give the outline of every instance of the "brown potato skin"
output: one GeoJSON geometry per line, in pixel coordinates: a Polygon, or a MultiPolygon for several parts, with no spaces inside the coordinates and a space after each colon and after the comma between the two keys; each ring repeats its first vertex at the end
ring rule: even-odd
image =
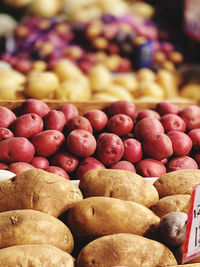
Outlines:
{"type": "Polygon", "coordinates": [[[167,173],[159,177],[153,184],[157,190],[159,194],[159,197],[162,198],[170,195],[185,194],[191,194],[195,186],[200,183],[200,170],[191,170],[187,169],[189,170],[180,170],[167,173]]]}
{"type": "Polygon", "coordinates": [[[121,266],[148,267],[146,266],[156,267],[176,265],[177,263],[171,251],[167,247],[160,243],[156,241],[152,240],[137,235],[122,233],[102,237],[95,240],[90,243],[83,248],[80,252],[77,261],[77,267],[91,267],[95,266],[102,267],[121,266]]]}
{"type": "Polygon", "coordinates": [[[113,198],[103,197],[92,197],[83,200],[75,204],[70,209],[68,215],[68,222],[67,224],[75,237],[81,242],[87,242],[99,237],[112,234],[119,233],[130,233],[140,235],[147,235],[152,233],[158,225],[161,219],[155,215],[151,210],[144,206],[135,202],[129,201],[125,201],[113,198]]]}
{"type": "Polygon", "coordinates": [[[32,169],[17,175],[8,181],[4,181],[0,182],[0,212],[11,210],[22,209],[29,209],[38,210],[56,217],[60,215],[65,211],[70,208],[72,204],[83,199],[82,194],[78,187],[76,186],[68,180],[56,174],[50,173],[40,169],[32,169]]]}
{"type": "Polygon", "coordinates": [[[14,210],[0,213],[0,248],[2,248],[19,245],[34,244],[47,244],[55,246],[69,253],[71,253],[73,249],[74,243],[73,237],[69,229],[63,222],[52,216],[38,211],[32,210],[14,210]]]}
{"type": "Polygon", "coordinates": [[[168,213],[173,212],[183,212],[188,213],[190,206],[190,202],[191,196],[189,195],[171,195],[173,196],[168,196],[161,199],[154,205],[151,208],[151,209],[157,216],[161,218],[168,213]]]}
{"type": "Polygon", "coordinates": [[[158,193],[154,186],[149,182],[139,175],[128,171],[109,169],[94,169],[85,173],[80,181],[79,187],[85,198],[96,196],[100,196],[116,198],[123,200],[133,201],[143,205],[149,207],[155,204],[159,199],[158,193]]]}
{"type": "Polygon", "coordinates": [[[73,257],[69,254],[68,253],[61,250],[54,246],[48,245],[20,245],[18,246],[14,246],[6,248],[0,250],[0,260],[1,266],[8,267],[20,266],[19,265],[25,267],[33,266],[42,267],[74,267],[75,265],[75,261],[73,257]]]}

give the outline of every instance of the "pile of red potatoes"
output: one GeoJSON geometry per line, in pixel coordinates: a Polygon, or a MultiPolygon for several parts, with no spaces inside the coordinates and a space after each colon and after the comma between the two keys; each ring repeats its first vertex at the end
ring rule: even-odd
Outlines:
{"type": "Polygon", "coordinates": [[[5,169],[17,174],[26,170],[33,168],[39,168],[51,172],[56,173],[68,179],[80,179],[85,172],[91,169],[98,168],[102,168],[121,169],[135,172],[145,177],[157,177],[167,172],[182,169],[198,169],[200,165],[200,107],[196,105],[189,105],[181,109],[178,105],[168,102],[159,102],[154,110],[150,109],[137,110],[137,106],[133,103],[128,101],[119,101],[111,103],[103,110],[97,109],[89,110],[81,115],[75,105],[68,103],[62,105],[57,109],[51,109],[44,101],[33,99],[26,99],[16,111],[10,109],[4,106],[0,106],[0,169],[5,169]]]}

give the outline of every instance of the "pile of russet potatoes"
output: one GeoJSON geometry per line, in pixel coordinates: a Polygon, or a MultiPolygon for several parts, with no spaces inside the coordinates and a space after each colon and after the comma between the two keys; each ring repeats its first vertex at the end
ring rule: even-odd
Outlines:
{"type": "Polygon", "coordinates": [[[34,99],[29,99],[18,103],[13,102],[15,109],[10,109],[5,106],[0,106],[0,168],[8,170],[16,174],[31,168],[38,168],[57,173],[69,179],[81,179],[83,174],[89,169],[98,168],[120,169],[135,172],[144,177],[158,177],[164,173],[181,169],[198,169],[200,161],[200,107],[196,105],[187,105],[183,108],[176,104],[169,102],[159,102],[154,105],[154,109],[147,108],[141,109],[133,102],[120,100],[115,102],[102,104],[102,109],[95,108],[97,104],[88,103],[77,105],[70,103],[55,103],[55,108],[50,109],[48,103],[34,99]]]}
{"type": "MultiPolygon", "coordinates": [[[[71,267],[108,266],[145,267],[180,266],[182,257],[190,199],[193,188],[200,183],[200,170],[179,170],[162,175],[152,184],[139,175],[129,171],[105,169],[92,169],[85,173],[80,182],[79,187],[70,181],[54,173],[50,173],[40,169],[30,169],[7,180],[0,181],[0,264],[5,267],[18,266],[57,267],[55,266],[71,267]]],[[[200,266],[200,258],[198,257],[185,266],[200,266]]]]}

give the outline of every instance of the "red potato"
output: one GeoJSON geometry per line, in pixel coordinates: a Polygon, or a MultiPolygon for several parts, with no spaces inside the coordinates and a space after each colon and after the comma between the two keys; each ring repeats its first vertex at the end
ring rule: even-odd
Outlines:
{"type": "Polygon", "coordinates": [[[6,163],[21,162],[25,162],[29,163],[32,160],[35,153],[35,149],[31,142],[26,138],[22,137],[14,137],[9,139],[1,141],[0,144],[0,162],[6,163]]]}
{"type": "Polygon", "coordinates": [[[164,128],[165,132],[174,131],[176,131],[185,132],[186,128],[186,125],[183,119],[177,115],[175,114],[167,114],[163,116],[162,117],[160,121],[162,124],[164,128]]]}
{"type": "Polygon", "coordinates": [[[157,104],[156,109],[158,113],[162,116],[168,114],[178,114],[180,110],[179,106],[175,104],[168,102],[161,102],[157,104]]]}
{"type": "Polygon", "coordinates": [[[63,151],[64,152],[58,152],[51,160],[51,164],[55,166],[61,167],[63,169],[68,173],[74,172],[77,167],[79,162],[78,158],[71,154],[63,151]]]}
{"type": "Polygon", "coordinates": [[[176,157],[169,161],[167,165],[167,172],[168,172],[184,169],[198,169],[198,165],[196,161],[190,157],[188,156],[179,156],[181,157],[176,157]]]}
{"type": "Polygon", "coordinates": [[[173,154],[172,143],[170,139],[166,134],[162,133],[154,133],[150,134],[143,140],[142,145],[143,152],[147,155],[146,156],[157,160],[161,160],[165,158],[167,158],[173,154]]]}
{"type": "Polygon", "coordinates": [[[46,130],[32,137],[31,141],[35,148],[36,153],[38,156],[47,157],[51,156],[57,152],[65,140],[65,138],[63,134],[59,131],[55,130],[46,130]]]}
{"type": "Polygon", "coordinates": [[[21,110],[23,114],[30,113],[35,113],[41,117],[43,117],[47,115],[50,111],[50,109],[48,105],[44,102],[40,100],[34,99],[27,99],[22,103],[21,110]]]}
{"type": "Polygon", "coordinates": [[[136,119],[138,113],[137,112],[137,108],[135,104],[129,101],[121,100],[120,100],[112,103],[108,108],[108,113],[109,117],[111,117],[117,114],[124,114],[130,117],[134,122],[134,119],[136,119]]]}
{"type": "Polygon", "coordinates": [[[69,175],[61,168],[57,166],[50,166],[46,168],[45,171],[52,173],[54,173],[67,179],[70,180],[69,175]]]}
{"type": "Polygon", "coordinates": [[[173,150],[173,155],[176,156],[185,156],[189,154],[191,150],[192,146],[192,141],[190,137],[186,134],[178,131],[171,131],[167,133],[167,136],[171,139],[173,150]]]}
{"type": "Polygon", "coordinates": [[[66,123],[66,119],[64,113],[61,111],[56,110],[52,110],[44,117],[44,121],[45,129],[48,130],[57,130],[61,132],[62,132],[66,123]]]}
{"type": "Polygon", "coordinates": [[[166,165],[168,161],[168,158],[165,158],[159,161],[163,164],[166,165]]]}
{"type": "Polygon", "coordinates": [[[137,120],[138,121],[145,118],[149,118],[150,117],[155,118],[159,120],[160,120],[161,117],[159,113],[153,110],[149,109],[144,109],[138,113],[137,120]]]}
{"type": "Polygon", "coordinates": [[[134,166],[131,162],[127,161],[120,161],[118,162],[110,167],[112,168],[110,169],[117,169],[129,171],[136,173],[136,170],[134,166]]]}
{"type": "Polygon", "coordinates": [[[124,146],[122,141],[120,137],[114,134],[105,134],[105,135],[101,137],[97,144],[97,154],[99,159],[105,166],[109,166],[114,164],[118,162],[122,157],[124,152],[124,146]]]}
{"type": "Polygon", "coordinates": [[[11,129],[16,137],[24,137],[29,139],[35,135],[43,131],[43,122],[42,118],[38,115],[34,113],[27,113],[29,114],[25,114],[17,118],[11,125],[11,129]]]}
{"type": "Polygon", "coordinates": [[[185,107],[179,114],[180,117],[185,121],[187,130],[191,130],[196,128],[200,128],[200,107],[194,105],[190,105],[190,106],[185,107]]]}
{"type": "Polygon", "coordinates": [[[134,128],[134,135],[137,140],[141,141],[148,135],[154,133],[164,133],[164,129],[161,123],[158,119],[149,117],[151,118],[145,118],[136,123],[135,127],[134,128]]]}
{"type": "Polygon", "coordinates": [[[72,118],[68,121],[67,126],[67,133],[69,133],[73,131],[74,130],[84,130],[90,132],[92,135],[93,133],[93,131],[90,121],[86,118],[82,116],[76,116],[72,118]]]}
{"type": "Polygon", "coordinates": [[[128,116],[123,114],[118,114],[113,116],[109,119],[109,120],[107,124],[107,130],[110,132],[115,134],[119,136],[123,136],[128,134],[133,128],[133,123],[132,119],[128,116]]]}
{"type": "Polygon", "coordinates": [[[200,128],[198,128],[191,130],[188,134],[189,137],[191,138],[193,146],[194,149],[199,150],[200,148],[200,128]]]}
{"type": "Polygon", "coordinates": [[[43,170],[47,168],[48,166],[49,168],[49,162],[46,158],[42,157],[34,157],[30,163],[32,165],[36,168],[43,169],[43,170]]]}
{"type": "Polygon", "coordinates": [[[75,105],[71,104],[65,104],[61,106],[59,110],[63,112],[65,116],[66,120],[66,122],[67,124],[69,120],[74,117],[79,115],[79,112],[75,105]]]}
{"type": "Polygon", "coordinates": [[[105,166],[102,163],[93,157],[90,157],[83,159],[83,161],[81,161],[77,169],[76,174],[76,178],[80,180],[81,179],[82,179],[84,173],[92,169],[100,169],[98,168],[102,169],[103,168],[104,170],[105,166]]]}
{"type": "Polygon", "coordinates": [[[17,162],[10,164],[7,169],[7,170],[16,174],[17,174],[27,171],[27,170],[35,168],[35,167],[28,163],[24,162],[17,162]]]}
{"type": "Polygon", "coordinates": [[[144,177],[158,177],[166,173],[166,169],[164,165],[161,162],[154,159],[148,158],[146,158],[137,163],[136,168],[138,174],[144,177]]]}
{"type": "Polygon", "coordinates": [[[6,170],[8,167],[8,165],[3,163],[0,163],[0,170],[6,170]]]}
{"type": "Polygon", "coordinates": [[[96,139],[97,143],[98,143],[102,136],[103,136],[109,133],[110,132],[103,132],[99,134],[96,139]]]}
{"type": "Polygon", "coordinates": [[[108,120],[108,118],[104,111],[98,110],[90,110],[84,114],[84,118],[85,116],[90,122],[94,131],[94,132],[98,132],[103,130],[107,124],[108,120]]]}
{"type": "Polygon", "coordinates": [[[3,127],[0,127],[0,141],[1,141],[14,137],[14,136],[11,130],[8,129],[3,127]]]}
{"type": "Polygon", "coordinates": [[[141,160],[143,155],[141,143],[137,140],[132,138],[130,138],[123,141],[124,147],[124,151],[123,158],[127,161],[131,162],[132,163],[136,163],[141,160]]]}
{"type": "Polygon", "coordinates": [[[79,157],[88,157],[92,155],[95,152],[96,148],[96,141],[94,137],[90,132],[83,130],[75,130],[71,132],[70,133],[67,138],[67,147],[71,153],[79,157]]]}
{"type": "Polygon", "coordinates": [[[198,165],[199,170],[200,168],[200,153],[196,153],[196,155],[195,153],[193,157],[194,159],[197,163],[198,165]]]}
{"type": "Polygon", "coordinates": [[[12,122],[16,119],[16,115],[9,109],[3,106],[0,106],[0,127],[8,128],[12,122]]]}

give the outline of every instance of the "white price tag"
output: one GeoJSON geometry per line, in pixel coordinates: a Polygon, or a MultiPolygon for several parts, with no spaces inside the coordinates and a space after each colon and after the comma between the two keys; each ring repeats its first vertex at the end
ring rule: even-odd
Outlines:
{"type": "Polygon", "coordinates": [[[194,188],[194,189],[192,193],[190,207],[188,215],[188,219],[187,222],[185,239],[184,246],[184,250],[183,254],[182,263],[185,263],[196,257],[200,256],[200,184],[194,188]]]}

